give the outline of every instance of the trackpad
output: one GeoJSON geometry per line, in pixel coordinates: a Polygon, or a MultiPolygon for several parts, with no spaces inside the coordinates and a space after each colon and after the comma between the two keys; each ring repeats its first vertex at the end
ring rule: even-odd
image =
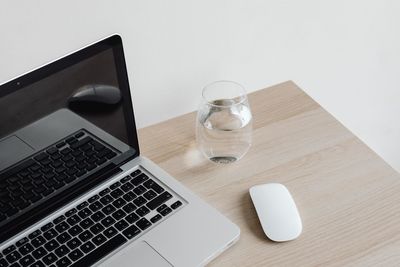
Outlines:
{"type": "Polygon", "coordinates": [[[14,135],[0,141],[0,169],[4,169],[9,166],[10,166],[15,163],[26,157],[34,152],[34,150],[15,135],[14,135]]]}
{"type": "Polygon", "coordinates": [[[144,241],[127,247],[114,255],[109,259],[99,265],[105,267],[107,266],[112,267],[130,267],[134,266],[147,267],[172,267],[172,265],[168,262],[158,253],[144,241]]]}

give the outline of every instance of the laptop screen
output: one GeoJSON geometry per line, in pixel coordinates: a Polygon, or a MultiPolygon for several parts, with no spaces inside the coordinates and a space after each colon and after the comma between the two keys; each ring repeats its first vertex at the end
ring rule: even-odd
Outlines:
{"type": "MultiPolygon", "coordinates": [[[[36,143],[40,136],[34,137],[30,136],[24,139],[24,128],[35,123],[59,110],[67,110],[100,129],[128,145],[138,154],[137,136],[134,122],[129,89],[122,49],[122,45],[119,38],[114,37],[105,40],[55,62],[6,84],[0,87],[0,152],[0,160],[2,169],[20,160],[25,156],[51,144],[36,143]],[[10,156],[10,154],[16,153],[21,155],[10,156]]],[[[58,121],[62,119],[55,116],[54,123],[57,129],[53,129],[51,121],[40,126],[42,129],[48,127],[47,131],[60,131],[58,121]]],[[[67,119],[63,122],[66,126],[74,123],[67,119]]],[[[54,141],[61,139],[62,135],[54,137],[54,141]]],[[[44,135],[44,132],[37,132],[37,135],[44,135]]],[[[35,133],[34,128],[29,134],[35,133]]],[[[65,136],[71,132],[65,131],[65,136]]],[[[52,133],[47,133],[52,137],[52,133]]]]}
{"type": "Polygon", "coordinates": [[[65,203],[69,199],[73,198],[117,172],[121,164],[139,155],[139,150],[129,86],[123,51],[121,38],[115,35],[87,47],[19,77],[0,86],[0,242],[11,236],[65,203]]]}

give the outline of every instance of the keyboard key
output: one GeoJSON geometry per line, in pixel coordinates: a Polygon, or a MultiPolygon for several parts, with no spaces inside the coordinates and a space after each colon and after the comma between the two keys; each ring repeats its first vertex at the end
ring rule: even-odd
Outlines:
{"type": "Polygon", "coordinates": [[[162,214],[164,216],[165,216],[171,212],[172,212],[172,209],[168,207],[164,209],[159,213],[162,214]]]}
{"type": "Polygon", "coordinates": [[[98,234],[98,235],[93,238],[92,237],[92,242],[98,246],[105,242],[108,239],[102,234],[98,234]]]}
{"type": "Polygon", "coordinates": [[[80,203],[77,207],[78,210],[81,210],[87,206],[88,206],[88,202],[85,201],[85,202],[80,203]]]}
{"type": "Polygon", "coordinates": [[[78,214],[80,217],[80,218],[84,219],[92,214],[92,210],[91,212],[88,208],[86,208],[82,209],[82,210],[78,212],[78,214]]]}
{"type": "Polygon", "coordinates": [[[96,223],[96,224],[91,227],[90,226],[90,230],[94,235],[95,233],[95,235],[99,233],[103,230],[104,230],[104,228],[100,223],[96,223]]]}
{"type": "Polygon", "coordinates": [[[99,221],[103,219],[105,216],[101,211],[99,211],[95,213],[91,216],[91,219],[95,221],[99,221]]]}
{"type": "Polygon", "coordinates": [[[17,251],[14,251],[10,253],[6,256],[7,261],[10,263],[12,263],[20,259],[21,258],[21,254],[17,251]]]}
{"type": "Polygon", "coordinates": [[[35,259],[30,255],[28,255],[24,257],[18,262],[23,266],[28,266],[34,263],[35,261],[35,259]]]}
{"type": "Polygon", "coordinates": [[[65,255],[70,252],[70,249],[64,245],[63,245],[59,247],[53,252],[59,257],[61,257],[65,255]]]}
{"type": "Polygon", "coordinates": [[[125,183],[129,181],[131,178],[129,175],[127,176],[125,176],[125,177],[121,179],[121,183],[125,183]]]}
{"type": "Polygon", "coordinates": [[[67,219],[68,224],[70,224],[72,226],[81,221],[81,218],[75,214],[76,215],[73,215],[67,219]]]}
{"type": "MultiPolygon", "coordinates": [[[[71,260],[75,261],[82,257],[84,255],[79,249],[75,249],[75,250],[68,254],[68,256],[71,260]]],[[[74,266],[78,266],[80,265],[76,265],[74,266]]],[[[85,265],[81,265],[81,266],[85,266],[85,265]]],[[[88,265],[86,265],[86,266],[90,266],[88,265]]]]}
{"type": "Polygon", "coordinates": [[[15,250],[16,249],[15,245],[12,245],[6,248],[1,252],[5,255],[6,255],[11,252],[15,250]]]}
{"type": "Polygon", "coordinates": [[[134,171],[129,175],[132,177],[134,177],[142,173],[141,170],[138,169],[134,171]]]}
{"type": "Polygon", "coordinates": [[[62,155],[60,153],[56,153],[52,155],[51,154],[51,158],[54,160],[58,160],[62,158],[62,155]]]}
{"type": "Polygon", "coordinates": [[[87,230],[83,232],[78,236],[79,238],[82,242],[86,242],[87,241],[93,237],[93,234],[87,230]]]}
{"type": "Polygon", "coordinates": [[[35,160],[40,161],[48,157],[49,155],[47,153],[43,152],[34,157],[35,160]]]}
{"type": "Polygon", "coordinates": [[[43,247],[40,247],[38,248],[32,252],[32,254],[35,259],[39,259],[41,258],[48,253],[43,247]]]}
{"type": "Polygon", "coordinates": [[[123,197],[125,200],[129,202],[130,201],[136,198],[137,196],[136,194],[132,192],[127,192],[129,193],[126,193],[123,197]]]}
{"type": "Polygon", "coordinates": [[[128,222],[132,224],[133,223],[139,219],[139,216],[134,213],[133,213],[125,217],[125,218],[128,222]]]}
{"type": "Polygon", "coordinates": [[[110,214],[116,210],[116,208],[110,204],[106,206],[102,209],[102,212],[107,215],[110,214]]]}
{"type": "Polygon", "coordinates": [[[112,217],[116,219],[117,220],[119,220],[127,215],[123,210],[119,210],[115,211],[112,215],[112,217]]]}
{"type": "Polygon", "coordinates": [[[136,209],[136,207],[133,203],[129,203],[127,204],[123,207],[123,210],[128,214],[132,212],[136,209]]]}
{"type": "Polygon", "coordinates": [[[52,263],[57,260],[57,258],[55,254],[54,253],[50,253],[48,254],[42,258],[42,260],[46,265],[50,265],[52,263]]]}
{"type": "Polygon", "coordinates": [[[104,227],[108,227],[114,223],[115,221],[115,219],[111,217],[108,217],[104,218],[101,222],[103,226],[104,224],[104,227]]]}
{"type": "Polygon", "coordinates": [[[115,235],[116,235],[118,231],[112,226],[108,228],[104,231],[105,237],[106,235],[109,239],[110,238],[115,235]]]}
{"type": "Polygon", "coordinates": [[[34,247],[37,248],[41,246],[46,243],[46,241],[44,237],[42,236],[38,236],[38,237],[32,240],[32,242],[31,242],[34,247]]]}
{"type": "Polygon", "coordinates": [[[172,209],[176,209],[183,204],[182,203],[182,202],[178,200],[179,201],[174,202],[171,206],[172,209]]]}
{"type": "Polygon", "coordinates": [[[154,223],[160,220],[162,217],[162,216],[158,214],[154,216],[150,219],[151,222],[154,223]]]}
{"type": "Polygon", "coordinates": [[[137,223],[136,221],[136,224],[141,230],[144,230],[151,226],[151,223],[145,218],[140,219],[137,223]]]}
{"type": "Polygon", "coordinates": [[[33,251],[34,250],[33,246],[29,243],[26,244],[20,247],[18,251],[23,255],[25,255],[33,251]]]}
{"type": "Polygon", "coordinates": [[[134,187],[131,183],[126,183],[122,185],[121,188],[124,192],[128,192],[132,190],[134,187]]]}
{"type": "Polygon", "coordinates": [[[75,138],[79,138],[83,136],[84,134],[84,132],[79,132],[73,136],[77,137],[75,138]]]}
{"type": "Polygon", "coordinates": [[[78,225],[76,225],[74,226],[68,230],[69,234],[73,236],[75,236],[81,233],[84,230],[78,225]]]}
{"type": "Polygon", "coordinates": [[[139,186],[133,189],[133,192],[137,194],[138,195],[140,195],[146,192],[147,191],[145,187],[141,185],[139,185],[139,186]]]}
{"type": "Polygon", "coordinates": [[[108,159],[111,159],[115,157],[117,154],[114,152],[112,151],[106,155],[107,160],[108,159]]]}
{"type": "Polygon", "coordinates": [[[103,207],[103,206],[99,201],[95,201],[95,202],[89,205],[89,209],[94,212],[95,212],[103,207]]]}
{"type": "Polygon", "coordinates": [[[160,206],[156,209],[159,213],[160,212],[164,209],[168,207],[166,204],[164,204],[160,206]]]}
{"type": "Polygon", "coordinates": [[[69,217],[76,213],[78,211],[74,208],[72,209],[71,209],[64,214],[68,217],[69,217]]]}
{"type": "Polygon", "coordinates": [[[88,218],[86,218],[86,219],[82,221],[79,225],[84,229],[86,229],[92,226],[93,224],[94,226],[94,223],[92,219],[88,218]]]}
{"type": "Polygon", "coordinates": [[[168,200],[172,198],[172,196],[169,192],[165,192],[163,193],[146,204],[146,205],[149,209],[153,210],[168,200]]]}
{"type": "Polygon", "coordinates": [[[132,225],[122,232],[125,237],[129,239],[131,239],[137,235],[141,232],[135,225],[132,225]]]}
{"type": "Polygon", "coordinates": [[[100,199],[100,202],[104,205],[106,205],[112,202],[113,200],[113,199],[110,195],[106,195],[100,199]]]}
{"type": "Polygon", "coordinates": [[[112,203],[116,208],[119,208],[125,205],[126,203],[126,201],[122,198],[121,197],[119,198],[112,203]]]}
{"type": "Polygon", "coordinates": [[[148,200],[150,200],[157,196],[157,194],[152,190],[150,190],[143,194],[143,196],[148,200]]]}
{"type": "Polygon", "coordinates": [[[136,210],[136,212],[140,217],[142,217],[150,212],[150,210],[144,206],[141,207],[136,210]]]}
{"type": "Polygon", "coordinates": [[[120,234],[119,234],[114,237],[106,242],[102,245],[94,250],[90,253],[73,264],[72,266],[89,266],[95,263],[101,258],[102,258],[114,250],[119,247],[127,241],[125,237],[120,234]]]}
{"type": "Polygon", "coordinates": [[[50,252],[55,249],[59,247],[59,243],[54,239],[55,240],[52,240],[45,244],[44,246],[46,249],[46,250],[50,252]]]}
{"type": "Polygon", "coordinates": [[[60,223],[59,224],[55,226],[55,229],[60,233],[61,233],[65,231],[71,227],[65,222],[62,222],[60,223]]]}
{"type": "Polygon", "coordinates": [[[96,168],[96,165],[95,164],[91,164],[87,166],[86,169],[88,171],[90,171],[96,168]]]}
{"type": "Polygon", "coordinates": [[[147,202],[146,199],[141,196],[140,196],[135,199],[133,201],[134,204],[139,207],[140,206],[146,203],[147,202]]]}
{"type": "Polygon", "coordinates": [[[144,186],[149,189],[152,189],[159,194],[163,192],[164,191],[165,191],[162,187],[152,180],[151,179],[143,183],[144,186]]]}
{"type": "Polygon", "coordinates": [[[5,267],[9,266],[9,265],[5,259],[3,258],[1,258],[0,261],[0,267],[5,267]]]}
{"type": "Polygon", "coordinates": [[[87,242],[80,246],[80,248],[84,253],[88,253],[94,249],[95,247],[95,245],[90,241],[87,242]]]}
{"type": "Polygon", "coordinates": [[[50,147],[50,148],[46,150],[47,153],[51,155],[59,151],[58,150],[56,147],[50,147]]]}
{"type": "Polygon", "coordinates": [[[114,190],[109,194],[113,197],[115,198],[113,199],[116,199],[123,195],[125,193],[120,189],[118,188],[114,190]]]}
{"type": "Polygon", "coordinates": [[[64,149],[60,150],[60,152],[62,155],[66,155],[72,152],[72,150],[71,149],[67,147],[68,148],[62,148],[64,149]]]}
{"type": "Polygon", "coordinates": [[[67,242],[67,246],[72,250],[76,248],[83,243],[76,237],[71,240],[67,242]]]}
{"type": "Polygon", "coordinates": [[[26,237],[23,238],[16,242],[16,246],[19,247],[27,243],[28,241],[29,243],[29,239],[26,237]]]}
{"type": "Polygon", "coordinates": [[[59,243],[63,244],[72,238],[70,234],[67,232],[65,232],[56,237],[56,239],[59,243]]]}
{"type": "Polygon", "coordinates": [[[74,137],[72,136],[66,139],[66,143],[71,144],[76,142],[78,140],[74,137]]]}
{"type": "Polygon", "coordinates": [[[70,176],[71,176],[78,172],[79,171],[75,168],[69,168],[71,169],[67,169],[66,173],[70,176]]]}
{"type": "Polygon", "coordinates": [[[134,186],[137,186],[142,183],[148,179],[150,178],[145,174],[144,175],[143,173],[139,175],[132,179],[131,182],[134,186]]]}
{"type": "Polygon", "coordinates": [[[87,202],[92,203],[99,199],[101,197],[99,195],[95,195],[91,197],[87,200],[89,201],[87,202]]]}
{"type": "Polygon", "coordinates": [[[53,229],[51,229],[49,230],[42,235],[48,240],[52,240],[51,239],[57,236],[57,232],[53,229]]]}
{"type": "Polygon", "coordinates": [[[109,188],[112,190],[113,190],[119,187],[121,184],[120,182],[116,182],[112,184],[109,188]]]}
{"type": "Polygon", "coordinates": [[[120,231],[121,231],[130,225],[124,220],[121,220],[117,222],[114,226],[116,228],[120,231]]]}
{"type": "Polygon", "coordinates": [[[105,189],[99,192],[100,197],[101,196],[104,196],[110,192],[112,191],[108,188],[105,189]]]}
{"type": "Polygon", "coordinates": [[[64,257],[62,258],[56,262],[56,266],[59,267],[64,267],[68,266],[72,263],[71,260],[66,257],[64,257]]]}
{"type": "Polygon", "coordinates": [[[67,144],[63,141],[57,144],[56,145],[57,148],[60,148],[66,145],[67,144]]]}
{"type": "Polygon", "coordinates": [[[38,230],[36,230],[30,234],[28,236],[30,240],[31,238],[31,240],[37,237],[41,234],[41,232],[38,228],[38,230]]]}
{"type": "Polygon", "coordinates": [[[74,144],[71,145],[72,150],[73,149],[76,149],[82,146],[83,146],[94,139],[90,138],[92,137],[87,136],[85,137],[79,141],[74,143],[74,144]]]}

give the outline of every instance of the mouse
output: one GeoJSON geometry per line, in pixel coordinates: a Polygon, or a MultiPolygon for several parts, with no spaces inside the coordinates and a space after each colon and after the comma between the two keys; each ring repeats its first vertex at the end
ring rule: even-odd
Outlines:
{"type": "Polygon", "coordinates": [[[266,236],[271,240],[277,242],[283,242],[293,240],[299,237],[302,231],[302,222],[296,205],[288,189],[284,185],[277,183],[266,183],[268,184],[257,185],[250,188],[249,192],[263,230],[266,236]]]}
{"type": "Polygon", "coordinates": [[[69,103],[80,102],[91,102],[103,104],[107,104],[114,105],[120,102],[121,98],[121,94],[120,90],[116,87],[110,85],[96,84],[92,84],[83,86],[76,90],[74,94],[70,97],[68,101],[69,103]]]}

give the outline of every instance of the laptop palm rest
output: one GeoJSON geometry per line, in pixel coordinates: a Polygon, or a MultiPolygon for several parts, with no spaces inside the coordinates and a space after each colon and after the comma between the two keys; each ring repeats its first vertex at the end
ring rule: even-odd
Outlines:
{"type": "Polygon", "coordinates": [[[134,266],[147,267],[172,267],[172,265],[168,262],[158,253],[151,247],[145,242],[143,241],[133,245],[128,246],[98,266],[105,267],[110,267],[114,266],[123,267],[130,267],[134,266]]]}
{"type": "Polygon", "coordinates": [[[1,169],[5,168],[14,163],[30,155],[35,150],[15,135],[12,135],[12,136],[0,141],[0,169],[1,169]]]}

